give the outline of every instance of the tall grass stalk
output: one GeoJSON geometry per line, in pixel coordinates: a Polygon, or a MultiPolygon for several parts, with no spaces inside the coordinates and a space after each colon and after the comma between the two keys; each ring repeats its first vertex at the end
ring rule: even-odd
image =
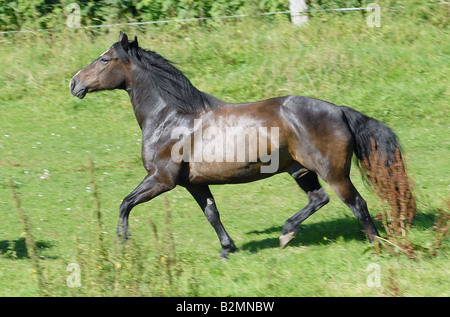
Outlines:
{"type": "Polygon", "coordinates": [[[94,203],[94,209],[96,217],[97,233],[100,250],[102,256],[106,256],[106,251],[104,245],[102,231],[102,218],[101,205],[99,197],[98,188],[97,182],[95,174],[95,169],[96,169],[94,160],[91,156],[90,160],[89,169],[90,174],[91,182],[92,195],[94,203]]]}
{"type": "Polygon", "coordinates": [[[9,185],[11,189],[13,198],[16,204],[16,208],[19,214],[25,236],[25,242],[28,256],[29,256],[32,262],[33,269],[36,277],[39,290],[41,296],[45,296],[48,295],[47,285],[42,266],[39,261],[38,251],[36,247],[35,240],[31,232],[31,224],[27,214],[21,205],[21,201],[19,196],[15,189],[15,185],[14,180],[10,179],[9,185]]]}

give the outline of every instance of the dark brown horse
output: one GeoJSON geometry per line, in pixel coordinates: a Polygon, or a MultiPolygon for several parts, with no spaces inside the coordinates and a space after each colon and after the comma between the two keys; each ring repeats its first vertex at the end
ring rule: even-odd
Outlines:
{"type": "Polygon", "coordinates": [[[357,159],[369,161],[370,154],[376,149],[387,166],[396,159],[394,155],[399,147],[397,138],[392,130],[382,123],[350,108],[303,96],[288,96],[250,103],[229,104],[199,90],[173,65],[157,53],[139,48],[137,38],[130,42],[125,34],[120,32],[119,40],[108,50],[72,78],[70,88],[72,95],[82,98],[89,92],[121,88],[128,92],[138,122],[142,130],[142,160],[147,173],[144,179],[121,203],[117,234],[121,237],[128,237],[128,217],[133,207],[172,189],[178,185],[185,187],[194,197],[218,235],[222,248],[221,255],[225,257],[237,248],[221,223],[218,211],[208,185],[213,184],[242,183],[258,180],[283,172],[289,173],[306,193],[310,202],[285,222],[280,239],[281,247],[285,247],[296,235],[300,224],[313,213],[329,202],[329,198],[319,183],[318,176],[328,183],[359,220],[370,241],[379,234],[369,214],[366,203],[355,188],[349,177],[352,154],[356,154],[357,159]]]}

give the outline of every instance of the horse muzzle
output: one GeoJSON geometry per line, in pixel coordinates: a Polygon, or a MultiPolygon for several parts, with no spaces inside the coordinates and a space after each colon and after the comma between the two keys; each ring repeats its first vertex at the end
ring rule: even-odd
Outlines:
{"type": "Polygon", "coordinates": [[[69,87],[70,87],[70,91],[72,95],[82,99],[84,98],[88,91],[88,87],[82,84],[77,80],[77,76],[74,76],[70,82],[69,87]]]}

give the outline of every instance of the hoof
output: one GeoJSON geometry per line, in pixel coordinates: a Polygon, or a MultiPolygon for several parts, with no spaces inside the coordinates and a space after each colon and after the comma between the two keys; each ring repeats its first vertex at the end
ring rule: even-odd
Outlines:
{"type": "Polygon", "coordinates": [[[131,235],[129,231],[128,230],[124,233],[123,231],[117,231],[116,235],[117,235],[118,238],[120,243],[126,243],[129,238],[131,235]]]}
{"type": "Polygon", "coordinates": [[[294,239],[295,235],[294,232],[290,232],[286,234],[279,237],[280,243],[280,248],[283,249],[288,246],[290,242],[294,239]]]}
{"type": "Polygon", "coordinates": [[[120,244],[124,244],[127,243],[127,242],[129,238],[129,236],[127,235],[120,235],[119,237],[118,235],[118,240],[120,244]]]}
{"type": "Polygon", "coordinates": [[[227,248],[222,248],[220,256],[221,259],[227,260],[228,258],[228,254],[231,253],[235,252],[236,251],[236,247],[234,245],[234,244],[229,247],[227,248]]]}

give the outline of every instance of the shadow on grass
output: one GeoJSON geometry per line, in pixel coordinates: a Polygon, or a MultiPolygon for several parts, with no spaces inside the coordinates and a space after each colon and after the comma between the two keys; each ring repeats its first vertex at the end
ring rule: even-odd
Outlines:
{"type": "MultiPolygon", "coordinates": [[[[331,241],[339,239],[346,241],[356,240],[359,241],[366,241],[369,243],[367,238],[363,231],[360,223],[356,218],[348,216],[338,219],[309,224],[307,222],[300,225],[298,233],[289,246],[302,246],[328,244],[331,241]]],[[[255,230],[246,233],[257,236],[270,234],[272,237],[259,240],[255,239],[242,245],[240,249],[247,252],[256,253],[262,249],[279,248],[279,235],[281,235],[282,225],[278,226],[274,226],[261,230],[255,230]]],[[[416,214],[411,228],[425,229],[429,229],[434,226],[435,222],[436,214],[432,212],[424,212],[416,214]]],[[[379,231],[381,236],[386,234],[380,222],[374,220],[375,225],[379,231]]]]}
{"type": "MultiPolygon", "coordinates": [[[[15,240],[4,240],[0,241],[0,254],[5,256],[9,258],[24,259],[28,259],[29,256],[26,245],[25,238],[22,237],[15,240]]],[[[47,249],[53,246],[50,243],[42,241],[37,241],[36,244],[37,249],[47,249]]]]}

